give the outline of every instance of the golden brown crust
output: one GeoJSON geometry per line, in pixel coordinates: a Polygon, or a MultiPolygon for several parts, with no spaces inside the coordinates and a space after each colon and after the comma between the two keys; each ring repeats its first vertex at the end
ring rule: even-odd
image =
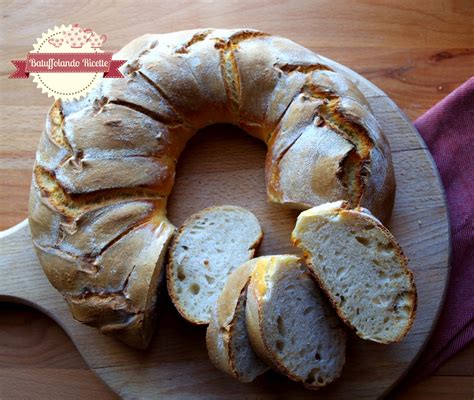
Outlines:
{"type": "MultiPolygon", "coordinates": [[[[380,218],[387,219],[393,205],[394,181],[389,148],[363,95],[341,74],[336,73],[316,54],[286,39],[247,29],[220,30],[206,29],[159,35],[144,35],[125,46],[115,57],[129,60],[122,68],[125,78],[104,80],[87,98],[71,103],[56,102],[49,111],[37,154],[30,204],[32,235],[44,265],[49,258],[54,258],[54,267],[45,266],[45,272],[57,289],[67,297],[72,293],[83,293],[81,285],[89,279],[84,270],[96,268],[101,276],[106,269],[93,267],[95,255],[80,244],[65,251],[60,245],[78,230],[88,231],[87,223],[77,223],[80,216],[93,210],[99,213],[118,203],[148,201],[153,209],[147,218],[167,224],[167,240],[172,226],[166,220],[166,200],[173,186],[176,161],[189,138],[200,128],[210,124],[224,122],[236,124],[267,143],[269,150],[265,165],[269,200],[303,208],[343,198],[368,207],[380,218]],[[321,124],[339,138],[324,140],[317,145],[318,157],[311,152],[293,151],[309,137],[302,132],[316,126],[316,134],[323,130],[321,124]],[[360,136],[370,139],[370,152],[355,139],[360,136]],[[62,280],[59,273],[67,265],[74,271],[62,280]],[[308,175],[298,173],[297,163],[307,165],[308,175]],[[358,133],[353,139],[339,125],[358,133]],[[329,159],[330,168],[323,167],[329,159]],[[50,250],[44,250],[44,242],[50,250]]],[[[79,305],[69,301],[85,321],[88,312],[94,315],[94,324],[101,327],[100,309],[105,307],[104,302],[90,296],[79,305]]],[[[123,320],[118,301],[115,312],[117,330],[104,315],[109,332],[127,331],[127,325],[119,327],[123,320]]],[[[135,260],[124,254],[130,265],[114,268],[121,280],[135,260]]],[[[103,246],[102,234],[98,230],[89,240],[103,246]]],[[[130,330],[135,333],[141,329],[130,316],[130,330]]],[[[116,227],[118,240],[124,229],[120,224],[116,227]]],[[[111,291],[104,279],[102,292],[111,291]]],[[[119,334],[129,343],[127,334],[119,334]]],[[[139,309],[145,316],[150,310],[139,309]]],[[[150,274],[156,280],[159,274],[150,274]]],[[[130,214],[136,213],[131,205],[130,214]]]]}
{"type": "Polygon", "coordinates": [[[213,365],[220,370],[228,374],[234,378],[239,380],[239,377],[231,360],[230,355],[230,335],[229,328],[224,328],[219,326],[216,319],[213,315],[206,331],[206,345],[209,357],[213,365]]]}
{"type": "MultiPolygon", "coordinates": [[[[243,382],[250,382],[257,376],[252,376],[250,379],[245,377],[244,373],[249,374],[249,371],[239,371],[235,365],[236,356],[231,345],[237,324],[237,317],[243,306],[244,308],[247,292],[247,283],[242,289],[237,299],[236,306],[230,320],[225,326],[217,322],[216,315],[211,321],[207,329],[206,336],[206,343],[208,352],[210,359],[216,367],[222,371],[243,382]]],[[[259,373],[265,372],[262,368],[259,373]]],[[[250,278],[248,275],[248,282],[250,278]]]]}
{"type": "MultiPolygon", "coordinates": [[[[302,384],[306,389],[316,390],[325,385],[320,385],[316,382],[312,384],[308,384],[300,377],[296,375],[283,364],[279,357],[275,356],[273,351],[269,346],[265,340],[268,336],[263,327],[265,323],[265,319],[263,311],[263,304],[260,300],[261,294],[261,289],[258,283],[259,279],[253,273],[250,282],[247,292],[247,299],[246,318],[248,333],[254,348],[258,355],[270,366],[275,370],[282,373],[292,380],[302,384]]],[[[270,257],[261,257],[255,260],[261,259],[260,263],[261,269],[265,275],[273,262],[301,262],[298,258],[292,255],[279,255],[270,257]]],[[[339,375],[333,378],[338,378],[339,375]]]]}
{"type": "Polygon", "coordinates": [[[210,359],[217,368],[227,373],[235,378],[244,382],[248,382],[235,365],[235,360],[236,356],[232,349],[231,342],[235,333],[237,322],[237,317],[241,308],[246,303],[247,290],[250,279],[250,276],[258,261],[267,257],[258,257],[260,258],[250,260],[240,266],[230,275],[220,296],[206,333],[206,344],[210,359]]]}

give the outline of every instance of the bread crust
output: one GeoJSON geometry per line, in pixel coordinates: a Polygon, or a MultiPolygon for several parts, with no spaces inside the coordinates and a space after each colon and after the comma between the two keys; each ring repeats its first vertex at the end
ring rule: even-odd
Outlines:
{"type": "MultiPolygon", "coordinates": [[[[408,277],[410,284],[410,291],[407,293],[410,299],[411,309],[405,328],[395,337],[392,340],[382,341],[366,336],[355,327],[339,306],[338,302],[331,290],[327,286],[312,262],[312,257],[307,250],[303,249],[303,256],[311,274],[314,278],[327,297],[341,320],[356,334],[363,339],[374,341],[382,344],[386,344],[399,342],[407,335],[414,323],[416,317],[417,305],[417,291],[413,273],[408,267],[408,260],[401,247],[392,234],[378,219],[371,214],[370,210],[360,207],[356,209],[351,209],[349,204],[344,201],[341,201],[326,205],[326,209],[320,211],[322,215],[338,215],[344,218],[348,218],[357,219],[370,222],[379,228],[394,247],[394,250],[400,262],[404,274],[408,277]]],[[[292,244],[297,247],[301,248],[300,241],[293,230],[291,237],[292,244]]]]}
{"type": "MultiPolygon", "coordinates": [[[[292,380],[302,384],[306,389],[317,390],[329,383],[321,385],[316,381],[310,385],[303,379],[296,375],[283,364],[270,348],[265,340],[266,334],[263,327],[265,319],[263,311],[263,303],[261,300],[261,290],[258,283],[259,279],[255,278],[256,270],[255,268],[248,288],[247,295],[246,320],[248,333],[253,347],[257,354],[269,365],[278,372],[282,373],[292,380]]],[[[265,276],[271,268],[271,262],[296,263],[302,262],[299,258],[293,255],[279,255],[270,257],[262,262],[266,263],[260,266],[263,271],[265,276]]],[[[333,377],[332,382],[340,376],[341,370],[338,375],[333,377]]]]}
{"type": "Polygon", "coordinates": [[[210,360],[215,367],[236,379],[240,379],[231,360],[229,352],[230,348],[229,327],[224,328],[220,327],[217,321],[217,315],[213,315],[207,328],[206,333],[206,346],[210,360]]]}
{"type": "MultiPolygon", "coordinates": [[[[154,209],[150,215],[149,228],[162,224],[168,226],[160,241],[168,242],[172,226],[166,218],[166,201],[174,182],[176,161],[187,142],[198,129],[211,124],[223,122],[238,125],[267,144],[269,150],[266,162],[267,192],[270,200],[296,208],[306,208],[325,202],[343,198],[368,207],[380,218],[387,219],[393,205],[394,181],[389,148],[364,97],[341,71],[336,73],[321,57],[289,40],[250,29],[200,29],[159,35],[147,34],[132,41],[113,57],[129,60],[121,69],[126,79],[105,80],[81,101],[67,103],[55,102],[49,111],[37,154],[30,199],[30,220],[33,240],[47,276],[70,304],[72,296],[83,296],[85,307],[80,319],[112,334],[120,326],[120,331],[127,330],[127,318],[130,318],[130,331],[143,330],[134,324],[134,315],[148,315],[151,311],[140,307],[124,318],[121,307],[130,301],[122,296],[111,316],[98,296],[88,296],[88,281],[102,281],[92,274],[111,276],[97,261],[97,249],[103,245],[100,231],[89,239],[98,245],[92,250],[78,246],[65,248],[64,241],[76,230],[88,231],[87,224],[77,224],[77,218],[86,212],[125,202],[150,201],[154,209]],[[330,168],[323,168],[330,148],[341,146],[329,140],[317,147],[322,156],[316,159],[310,152],[290,152],[307,127],[321,124],[338,135],[352,151],[339,151],[341,157],[333,160],[330,168]],[[350,154],[361,153],[359,144],[330,122],[336,111],[341,115],[341,126],[350,126],[370,139],[371,151],[356,163],[345,162],[350,154]],[[284,164],[290,153],[300,164],[305,163],[310,171],[317,166],[328,187],[319,187],[315,174],[301,175],[292,162],[284,164]],[[292,187],[284,177],[297,177],[303,183],[292,187]],[[66,266],[75,271],[62,280],[59,272],[66,266]],[[54,252],[54,268],[45,264],[52,256],[54,252]],[[323,118],[324,106],[328,111],[323,118]]],[[[124,280],[136,260],[122,254],[129,264],[114,267],[119,280],[124,280]]],[[[97,292],[105,296],[114,291],[105,279],[97,292]]],[[[156,280],[161,275],[148,272],[156,266],[151,258],[144,270],[156,280]]],[[[116,227],[117,240],[129,240],[123,235],[123,225],[116,227]]],[[[119,334],[128,343],[127,335],[119,334]]]]}
{"type": "MultiPolygon", "coordinates": [[[[235,378],[244,382],[249,382],[255,379],[246,379],[240,374],[235,365],[235,356],[230,345],[235,333],[236,323],[236,317],[238,313],[238,308],[242,307],[243,301],[247,295],[247,288],[250,280],[250,276],[255,266],[263,257],[250,260],[239,267],[230,275],[216,305],[215,312],[207,329],[206,336],[206,343],[209,356],[214,365],[219,369],[227,373],[235,378]]],[[[261,369],[260,373],[266,372],[261,369]]]]}

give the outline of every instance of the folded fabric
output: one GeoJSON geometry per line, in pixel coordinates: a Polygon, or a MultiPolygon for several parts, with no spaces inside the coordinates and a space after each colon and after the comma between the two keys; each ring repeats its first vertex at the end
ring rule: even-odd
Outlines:
{"type": "Polygon", "coordinates": [[[446,193],[451,232],[451,271],[444,305],[439,320],[426,348],[413,368],[411,376],[421,379],[435,372],[439,366],[460,350],[474,338],[474,78],[471,78],[415,121],[415,125],[426,143],[437,165],[446,193]]]}

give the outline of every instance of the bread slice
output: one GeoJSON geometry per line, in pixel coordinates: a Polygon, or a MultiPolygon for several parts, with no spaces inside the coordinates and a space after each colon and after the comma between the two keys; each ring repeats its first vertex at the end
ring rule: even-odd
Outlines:
{"type": "Polygon", "coordinates": [[[252,213],[243,208],[234,206],[220,206],[206,209],[192,216],[184,222],[173,241],[169,255],[169,262],[167,268],[167,285],[169,294],[175,306],[181,315],[189,321],[195,324],[208,324],[211,318],[211,312],[231,272],[240,265],[252,258],[256,248],[259,244],[263,235],[257,219],[252,213]]]}
{"type": "Polygon", "coordinates": [[[389,231],[366,209],[350,210],[348,202],[341,201],[322,205],[305,211],[300,214],[292,234],[292,242],[303,250],[304,256],[310,269],[336,309],[339,315],[361,338],[381,343],[399,342],[408,332],[414,321],[416,309],[416,290],[413,275],[407,265],[408,261],[401,248],[389,231]]]}
{"type": "Polygon", "coordinates": [[[261,360],[257,356],[252,349],[247,333],[245,315],[247,289],[250,279],[250,275],[259,259],[253,259],[238,267],[229,277],[213,311],[211,320],[206,332],[206,343],[210,359],[217,368],[243,382],[250,382],[268,370],[268,366],[261,360]]]}
{"type": "Polygon", "coordinates": [[[295,381],[300,382],[307,388],[314,389],[327,385],[340,376],[345,361],[346,335],[334,312],[311,277],[309,271],[302,264],[298,257],[291,255],[280,255],[259,259],[252,274],[247,293],[246,318],[247,328],[252,346],[258,355],[275,369],[295,381]]]}

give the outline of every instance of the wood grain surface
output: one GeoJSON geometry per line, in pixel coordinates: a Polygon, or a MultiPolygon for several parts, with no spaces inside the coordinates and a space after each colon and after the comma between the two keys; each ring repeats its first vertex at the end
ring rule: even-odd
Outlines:
{"type": "MultiPolygon", "coordinates": [[[[432,329],[441,304],[448,273],[449,242],[447,217],[443,193],[430,157],[413,126],[386,95],[363,78],[351,71],[326,60],[333,69],[344,69],[367,97],[377,118],[391,145],[397,187],[394,211],[388,226],[404,249],[414,273],[418,293],[417,316],[412,330],[401,343],[385,346],[350,336],[346,362],[342,376],[336,383],[316,392],[309,391],[274,373],[266,374],[250,384],[245,385],[216,370],[209,361],[205,346],[204,329],[190,325],[181,318],[166,297],[162,302],[163,312],[158,321],[158,329],[148,349],[144,352],[134,350],[117,341],[73,320],[63,299],[51,286],[42,272],[35,255],[26,221],[0,234],[0,300],[13,300],[32,305],[53,318],[68,334],[91,369],[118,394],[125,398],[198,398],[202,399],[255,397],[262,398],[285,397],[332,399],[349,398],[377,398],[386,393],[408,369],[425,343],[432,329]]],[[[178,163],[177,182],[169,201],[169,219],[178,226],[191,214],[211,205],[236,204],[252,210],[261,223],[265,236],[257,255],[295,253],[289,240],[298,212],[267,202],[264,181],[265,146],[237,128],[226,125],[215,125],[203,130],[190,141],[178,163]]]]}
{"type": "MultiPolygon", "coordinates": [[[[472,24],[473,12],[472,1],[458,1],[388,2],[373,1],[353,3],[333,1],[321,2],[198,2],[194,1],[149,3],[89,2],[19,3],[1,2],[0,95],[0,229],[4,229],[22,220],[26,215],[26,202],[34,153],[49,101],[30,81],[14,81],[6,79],[12,68],[8,59],[23,57],[38,34],[55,24],[77,22],[107,34],[110,39],[107,49],[116,49],[137,35],[147,32],[163,32],[202,26],[225,27],[249,26],[285,36],[349,66],[374,82],[402,107],[411,118],[415,118],[472,75],[474,64],[474,33],[472,24]]],[[[92,395],[102,398],[114,398],[110,391],[88,371],[66,337],[53,322],[35,312],[14,306],[2,305],[0,319],[0,378],[0,398],[77,398],[92,395]]],[[[458,398],[471,398],[474,391],[471,358],[467,357],[460,362],[460,366],[409,389],[404,396],[458,398]]],[[[215,171],[204,163],[193,165],[191,156],[189,163],[181,163],[175,194],[186,186],[186,170],[204,169],[202,187],[207,186],[207,178],[215,176],[215,171]]],[[[263,155],[263,146],[238,133],[227,139],[227,128],[218,139],[225,145],[227,140],[238,143],[243,154],[249,149],[258,149],[263,155]]],[[[236,198],[228,186],[217,188],[215,193],[206,193],[208,200],[217,195],[224,203],[236,198]]],[[[203,192],[197,185],[187,195],[194,200],[201,198],[196,204],[196,209],[206,202],[198,194],[203,192]]],[[[423,179],[411,164],[413,175],[423,183],[423,179]]],[[[208,132],[203,147],[211,136],[218,133],[208,132]]],[[[411,157],[399,159],[409,164],[411,157]]],[[[424,199],[422,193],[416,193],[417,199],[424,199]]]]}
{"type": "MultiPolygon", "coordinates": [[[[0,234],[0,266],[3,277],[0,281],[0,300],[14,300],[34,306],[52,317],[69,335],[91,369],[123,398],[236,398],[252,396],[271,398],[278,396],[308,398],[376,398],[386,393],[410,367],[432,330],[441,305],[448,274],[449,241],[447,217],[443,192],[430,156],[413,126],[393,102],[379,89],[360,75],[328,59],[324,59],[325,64],[348,75],[366,96],[391,146],[397,185],[395,204],[389,227],[404,248],[415,276],[418,294],[417,317],[410,333],[401,343],[385,346],[361,340],[352,335],[348,347],[347,359],[342,377],[333,385],[314,393],[273,374],[267,374],[251,384],[243,385],[218,371],[209,362],[204,343],[204,329],[190,326],[181,319],[167,299],[163,299],[163,314],[158,322],[159,328],[146,352],[136,351],[73,320],[63,299],[51,286],[42,272],[32,246],[27,221],[0,234]]],[[[190,215],[208,206],[219,204],[237,204],[253,211],[262,223],[265,238],[257,253],[263,255],[295,252],[288,242],[298,212],[266,201],[263,167],[266,149],[261,144],[238,129],[228,125],[216,125],[203,130],[190,141],[178,164],[177,183],[169,202],[169,219],[178,226],[190,215]]]]}

